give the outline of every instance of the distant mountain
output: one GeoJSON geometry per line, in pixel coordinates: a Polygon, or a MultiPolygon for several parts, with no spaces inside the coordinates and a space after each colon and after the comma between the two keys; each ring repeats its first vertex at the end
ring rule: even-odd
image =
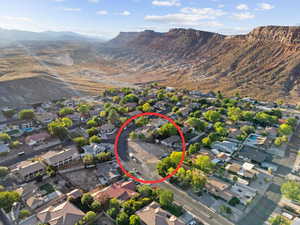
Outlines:
{"type": "Polygon", "coordinates": [[[165,33],[160,33],[152,31],[146,31],[138,33],[120,33],[120,35],[106,44],[99,52],[104,55],[108,55],[112,59],[140,69],[142,75],[149,71],[164,74],[165,83],[169,85],[199,89],[205,91],[215,91],[220,90],[231,95],[237,92],[245,96],[257,97],[266,100],[275,100],[280,98],[289,101],[299,101],[300,97],[300,27],[278,26],[266,26],[257,28],[245,35],[241,35],[227,36],[219,34],[191,29],[173,29],[165,33]],[[112,42],[114,46],[112,49],[112,42]]]}
{"type": "Polygon", "coordinates": [[[8,44],[17,41],[104,41],[99,38],[86,36],[72,32],[56,32],[52,31],[40,32],[33,32],[27,31],[15,30],[1,29],[0,27],[0,44],[8,44]]]}

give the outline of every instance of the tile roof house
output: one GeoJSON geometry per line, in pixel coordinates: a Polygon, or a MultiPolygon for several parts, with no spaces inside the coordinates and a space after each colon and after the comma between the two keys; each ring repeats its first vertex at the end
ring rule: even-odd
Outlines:
{"type": "Polygon", "coordinates": [[[136,186],[134,182],[132,181],[127,181],[125,182],[118,182],[111,185],[105,188],[98,191],[99,190],[92,191],[92,196],[96,199],[100,198],[100,196],[105,195],[109,197],[107,198],[115,198],[122,201],[125,201],[131,198],[137,194],[136,190],[136,186]]]}
{"type": "Polygon", "coordinates": [[[45,132],[42,132],[40,133],[28,136],[25,139],[25,143],[30,146],[34,146],[36,145],[43,144],[47,139],[51,139],[49,138],[51,137],[49,133],[45,132]]]}
{"type": "Polygon", "coordinates": [[[38,174],[44,174],[45,172],[45,168],[43,164],[41,162],[37,161],[21,161],[17,166],[15,170],[12,171],[15,172],[24,180],[27,181],[34,179],[38,174]]]}
{"type": "Polygon", "coordinates": [[[73,225],[81,219],[82,219],[85,214],[71,203],[68,201],[65,202],[56,206],[51,206],[37,213],[37,218],[42,222],[40,223],[45,223],[51,225],[73,225]]]}
{"type": "Polygon", "coordinates": [[[213,177],[209,177],[207,180],[207,182],[205,185],[206,189],[213,195],[221,198],[225,200],[226,201],[230,201],[234,196],[232,192],[229,189],[231,185],[219,179],[213,177]]]}
{"type": "Polygon", "coordinates": [[[55,151],[50,151],[41,156],[47,164],[51,166],[58,167],[68,164],[73,161],[79,159],[79,155],[77,150],[75,147],[71,147],[67,149],[65,149],[59,152],[55,151]]]}
{"type": "Polygon", "coordinates": [[[166,211],[162,209],[158,203],[154,202],[151,203],[151,204],[136,212],[136,216],[137,215],[140,217],[142,224],[149,225],[184,225],[185,223],[173,215],[166,211]]]}

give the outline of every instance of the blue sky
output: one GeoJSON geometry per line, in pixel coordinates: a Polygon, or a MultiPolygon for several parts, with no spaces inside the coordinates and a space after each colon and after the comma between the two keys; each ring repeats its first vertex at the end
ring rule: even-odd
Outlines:
{"type": "Polygon", "coordinates": [[[147,29],[159,31],[165,31],[175,27],[193,28],[197,29],[217,32],[225,34],[236,34],[245,33],[258,26],[269,25],[300,25],[300,0],[180,0],[6,0],[1,2],[0,13],[0,28],[17,29],[35,31],[43,31],[47,30],[60,31],[72,31],[84,34],[101,36],[107,38],[113,37],[121,31],[139,31],[147,29]]]}

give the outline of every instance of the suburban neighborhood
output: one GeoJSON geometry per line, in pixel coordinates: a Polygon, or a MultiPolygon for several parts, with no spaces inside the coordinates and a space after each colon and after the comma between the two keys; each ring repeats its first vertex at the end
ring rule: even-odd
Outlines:
{"type": "Polygon", "coordinates": [[[199,224],[224,225],[236,224],[243,225],[297,225],[300,220],[300,142],[299,127],[300,111],[296,105],[258,101],[254,99],[240,97],[238,93],[230,98],[223,96],[221,92],[204,94],[200,92],[161,86],[153,83],[135,88],[111,88],[96,96],[77,97],[40,103],[21,108],[0,108],[0,217],[5,224],[28,225],[82,225],[86,224],[101,225],[195,225],[199,224]],[[158,180],[169,175],[177,168],[177,172],[169,179],[161,183],[149,184],[139,182],[125,174],[118,164],[114,150],[115,138],[121,126],[131,117],[146,112],[156,112],[168,117],[178,125],[184,137],[185,147],[176,127],[164,118],[153,116],[139,116],[124,128],[118,143],[118,154],[124,168],[133,176],[143,180],[158,180]],[[183,146],[186,150],[182,166],[178,169],[183,152],[183,146]]]}

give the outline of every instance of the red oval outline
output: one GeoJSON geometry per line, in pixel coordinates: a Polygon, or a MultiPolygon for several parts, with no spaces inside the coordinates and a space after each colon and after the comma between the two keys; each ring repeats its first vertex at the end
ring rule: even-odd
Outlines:
{"type": "Polygon", "coordinates": [[[170,118],[162,114],[158,113],[151,112],[147,112],[145,113],[141,113],[134,116],[130,118],[119,128],[114,144],[114,151],[117,162],[121,169],[126,175],[127,176],[133,179],[138,182],[148,184],[155,184],[163,182],[171,177],[176,174],[181,167],[184,161],[185,157],[186,149],[186,145],[184,135],[180,127],[170,118]],[[138,178],[134,176],[126,170],[123,166],[119,157],[118,150],[118,148],[119,138],[125,127],[131,122],[137,118],[142,116],[157,116],[167,120],[175,126],[181,138],[182,146],[182,156],[180,161],[177,166],[177,167],[172,173],[167,175],[167,176],[157,180],[143,180],[138,178]]]}

